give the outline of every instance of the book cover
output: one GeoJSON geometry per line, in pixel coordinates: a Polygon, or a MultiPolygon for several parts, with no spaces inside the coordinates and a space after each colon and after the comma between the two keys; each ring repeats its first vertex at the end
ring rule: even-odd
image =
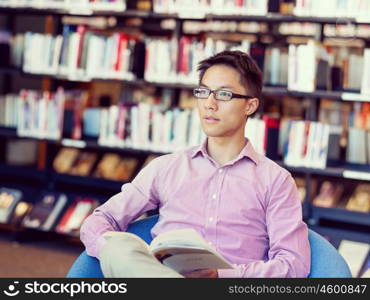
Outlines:
{"type": "Polygon", "coordinates": [[[21,225],[21,224],[25,217],[30,211],[32,209],[33,205],[34,204],[22,201],[19,201],[14,210],[12,214],[8,223],[12,225],[18,226],[21,225]]]}
{"type": "Polygon", "coordinates": [[[74,164],[68,173],[72,175],[85,176],[89,175],[94,165],[97,160],[97,154],[92,152],[81,152],[78,156],[74,164]]]}
{"type": "Polygon", "coordinates": [[[7,188],[2,187],[4,188],[0,188],[0,222],[3,223],[8,223],[9,220],[17,204],[21,199],[23,195],[23,194],[20,190],[7,188]]]}
{"type": "Polygon", "coordinates": [[[109,179],[115,171],[121,160],[121,158],[119,154],[111,153],[106,153],[99,162],[94,172],[94,176],[100,178],[104,178],[109,179]]]}
{"type": "Polygon", "coordinates": [[[350,197],[346,205],[346,209],[356,211],[364,212],[366,213],[370,211],[370,184],[359,184],[356,188],[353,193],[350,197]]]}
{"type": "Polygon", "coordinates": [[[56,172],[61,173],[66,173],[70,170],[78,156],[79,152],[79,150],[75,148],[62,148],[58,153],[53,162],[53,167],[56,172]]]}
{"type": "Polygon", "coordinates": [[[82,224],[85,219],[100,203],[95,199],[87,198],[83,198],[77,197],[69,207],[63,215],[61,219],[56,228],[56,232],[60,233],[67,234],[74,236],[78,236],[79,230],[82,224]]]}
{"type": "Polygon", "coordinates": [[[41,196],[39,200],[34,204],[30,212],[25,217],[23,220],[22,225],[29,228],[33,228],[48,231],[53,227],[57,219],[60,215],[67,201],[67,196],[64,194],[60,194],[48,193],[41,196]]]}
{"type": "Polygon", "coordinates": [[[320,190],[317,196],[314,198],[313,203],[314,205],[322,207],[335,207],[338,202],[343,194],[344,189],[342,184],[336,184],[333,182],[328,181],[324,181],[321,185],[320,190]]]}
{"type": "Polygon", "coordinates": [[[358,277],[361,269],[369,252],[370,246],[369,244],[347,240],[342,240],[339,246],[338,250],[339,252],[344,258],[348,264],[351,271],[353,277],[358,277]]]}
{"type": "Polygon", "coordinates": [[[135,158],[123,158],[119,163],[113,173],[111,179],[122,181],[128,181],[131,179],[134,172],[137,166],[138,162],[139,161],[135,158]]]}

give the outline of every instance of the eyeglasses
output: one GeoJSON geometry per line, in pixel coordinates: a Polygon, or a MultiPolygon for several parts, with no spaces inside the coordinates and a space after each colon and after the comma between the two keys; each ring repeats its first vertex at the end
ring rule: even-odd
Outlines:
{"type": "Polygon", "coordinates": [[[203,99],[207,99],[210,95],[212,92],[214,95],[216,100],[223,101],[229,101],[233,98],[249,98],[247,99],[255,98],[250,96],[246,95],[237,94],[227,90],[218,89],[216,90],[211,90],[207,88],[197,88],[193,89],[193,94],[196,98],[203,99]]]}

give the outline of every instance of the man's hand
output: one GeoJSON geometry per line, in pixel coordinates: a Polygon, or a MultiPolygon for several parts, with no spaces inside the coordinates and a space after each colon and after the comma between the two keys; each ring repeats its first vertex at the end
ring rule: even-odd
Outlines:
{"type": "Polygon", "coordinates": [[[183,274],[186,278],[218,278],[218,274],[217,269],[200,269],[202,270],[198,270],[191,272],[183,274]]]}

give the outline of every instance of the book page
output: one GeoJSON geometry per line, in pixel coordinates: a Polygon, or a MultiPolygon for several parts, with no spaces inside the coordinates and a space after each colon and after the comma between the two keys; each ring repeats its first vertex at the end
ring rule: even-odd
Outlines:
{"type": "Polygon", "coordinates": [[[196,230],[192,229],[181,229],[177,230],[172,230],[158,235],[152,242],[149,247],[150,250],[156,258],[164,264],[178,272],[188,272],[199,269],[216,269],[220,268],[224,269],[229,268],[233,268],[217,251],[210,246],[196,230]]]}
{"type": "Polygon", "coordinates": [[[161,249],[168,248],[187,248],[202,249],[206,249],[212,252],[215,252],[197,231],[189,228],[190,229],[185,229],[173,230],[163,233],[154,238],[150,245],[150,251],[155,252],[161,249]]]}

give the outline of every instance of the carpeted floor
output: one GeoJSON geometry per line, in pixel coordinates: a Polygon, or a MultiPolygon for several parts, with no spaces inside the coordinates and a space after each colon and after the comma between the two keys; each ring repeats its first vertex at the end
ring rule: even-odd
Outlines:
{"type": "Polygon", "coordinates": [[[0,232],[0,277],[65,277],[66,274],[73,262],[83,250],[82,244],[73,243],[66,241],[50,241],[52,240],[16,242],[13,235],[0,232]]]}

